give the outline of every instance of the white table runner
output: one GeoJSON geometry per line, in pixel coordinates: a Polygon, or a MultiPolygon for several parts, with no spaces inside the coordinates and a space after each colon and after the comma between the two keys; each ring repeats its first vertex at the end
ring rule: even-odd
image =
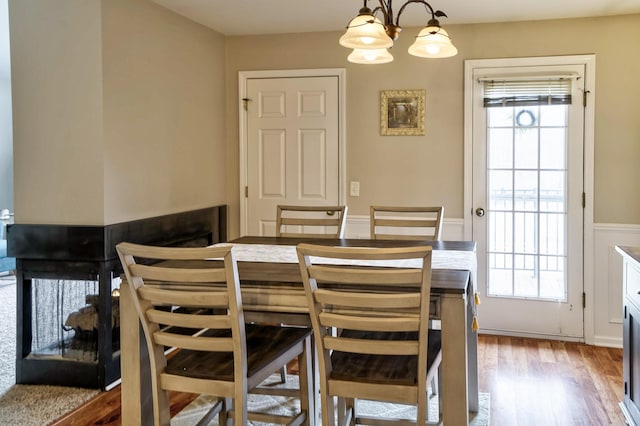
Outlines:
{"type": "MultiPolygon", "coordinates": [[[[214,246],[233,246],[235,256],[237,261],[256,262],[298,263],[296,250],[296,246],[288,245],[241,244],[237,243],[219,243],[214,246]]],[[[477,260],[475,252],[468,251],[446,250],[432,250],[432,269],[442,269],[465,270],[470,271],[473,288],[475,294],[476,286],[476,280],[477,260]]],[[[419,266],[417,260],[404,261],[406,262],[394,261],[377,261],[375,265],[384,266],[419,266]]],[[[358,264],[358,262],[353,261],[349,261],[348,264],[358,264]]]]}

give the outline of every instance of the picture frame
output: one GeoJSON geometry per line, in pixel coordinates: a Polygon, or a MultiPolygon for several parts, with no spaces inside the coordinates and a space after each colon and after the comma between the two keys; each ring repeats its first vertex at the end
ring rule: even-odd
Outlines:
{"type": "Polygon", "coordinates": [[[380,133],[384,136],[414,136],[425,135],[425,90],[382,90],[380,93],[380,133]]]}

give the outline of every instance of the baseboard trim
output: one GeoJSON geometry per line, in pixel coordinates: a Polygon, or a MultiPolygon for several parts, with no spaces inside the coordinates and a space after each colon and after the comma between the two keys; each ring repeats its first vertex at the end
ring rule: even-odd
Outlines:
{"type": "Polygon", "coordinates": [[[480,334],[500,336],[515,337],[535,339],[546,340],[564,341],[584,343],[584,338],[579,337],[551,335],[539,333],[526,333],[502,330],[498,330],[486,329],[481,328],[478,332],[480,334]]]}

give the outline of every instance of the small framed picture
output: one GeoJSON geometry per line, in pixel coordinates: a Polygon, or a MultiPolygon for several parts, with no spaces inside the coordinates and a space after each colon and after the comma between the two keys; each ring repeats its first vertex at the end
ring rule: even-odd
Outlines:
{"type": "Polygon", "coordinates": [[[380,96],[380,103],[381,135],[399,135],[404,136],[425,135],[425,90],[382,90],[380,96]]]}

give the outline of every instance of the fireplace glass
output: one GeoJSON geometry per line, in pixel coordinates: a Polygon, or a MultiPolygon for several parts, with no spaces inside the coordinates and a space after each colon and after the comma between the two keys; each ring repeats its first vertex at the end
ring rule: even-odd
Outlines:
{"type": "MultiPolygon", "coordinates": [[[[98,362],[98,281],[86,280],[51,279],[32,279],[32,340],[30,357],[55,357],[63,360],[87,362],[98,362]]],[[[119,278],[112,283],[112,312],[111,319],[113,326],[112,338],[114,350],[119,348],[119,278]]]]}

